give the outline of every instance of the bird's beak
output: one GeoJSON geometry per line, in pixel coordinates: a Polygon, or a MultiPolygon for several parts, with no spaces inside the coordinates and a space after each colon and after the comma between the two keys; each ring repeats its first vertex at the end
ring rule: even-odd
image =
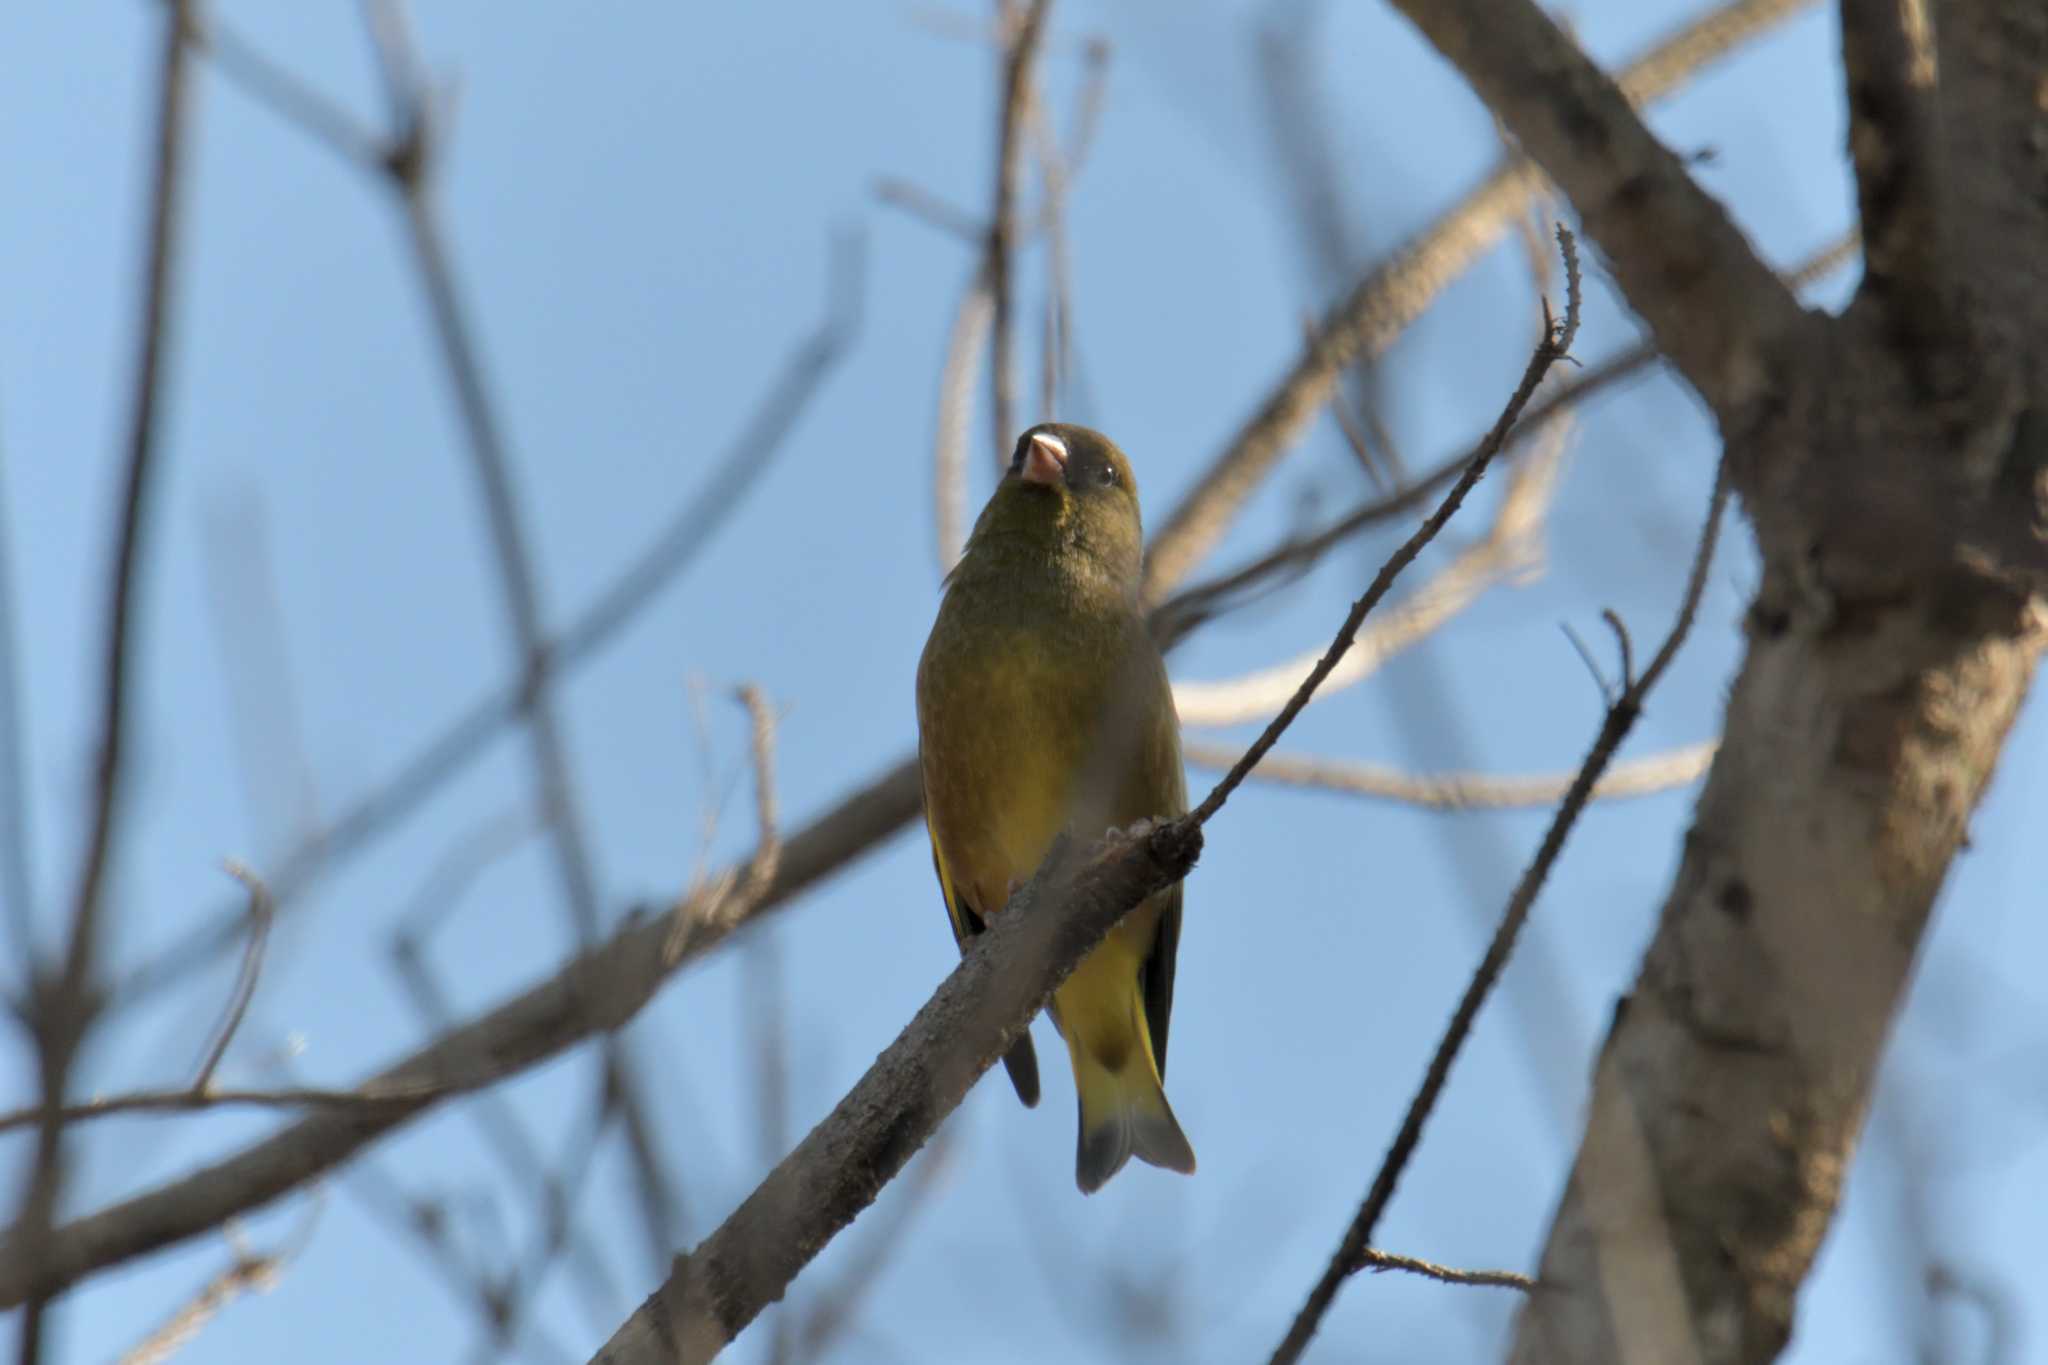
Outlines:
{"type": "Polygon", "coordinates": [[[1021,473],[1023,481],[1053,486],[1063,483],[1068,453],[1066,446],[1059,438],[1049,433],[1040,432],[1030,438],[1021,473]]]}

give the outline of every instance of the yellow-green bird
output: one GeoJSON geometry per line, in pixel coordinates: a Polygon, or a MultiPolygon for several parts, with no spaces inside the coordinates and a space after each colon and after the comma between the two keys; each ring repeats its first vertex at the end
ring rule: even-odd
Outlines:
{"type": "MultiPolygon", "coordinates": [[[[1041,424],[1026,431],[953,572],[917,671],[917,703],[925,813],[941,890],[961,949],[1032,875],[1063,831],[1085,847],[1111,827],[1180,815],[1187,809],[1179,729],[1166,670],[1138,602],[1143,540],[1135,482],[1126,455],[1101,433],[1068,424],[1041,424]]],[[[1153,896],[1126,917],[1056,991],[1050,1008],[1069,1050],[1079,1103],[1076,1179],[1083,1193],[1095,1191],[1131,1158],[1191,1174],[1196,1158],[1162,1091],[1183,893],[1177,884],[1153,896]]],[[[1036,1058],[1027,1032],[1003,1060],[1022,1102],[1035,1106],[1039,1093],[1036,1058]]]]}

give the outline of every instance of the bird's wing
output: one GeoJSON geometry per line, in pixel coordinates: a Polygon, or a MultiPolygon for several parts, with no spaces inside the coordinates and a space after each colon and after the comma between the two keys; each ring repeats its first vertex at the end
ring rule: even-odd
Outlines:
{"type": "Polygon", "coordinates": [[[1163,1084],[1166,1068],[1168,1033],[1174,986],[1176,958],[1182,919],[1182,885],[1176,884],[1160,895],[1162,906],[1152,947],[1140,969],[1144,1009],[1156,1066],[1163,1084]]]}
{"type": "MultiPolygon", "coordinates": [[[[932,848],[934,865],[956,942],[964,955],[970,939],[986,929],[982,916],[962,898],[948,873],[942,849],[927,814],[927,831],[932,848]]],[[[1041,1091],[1035,1050],[1027,1026],[1004,1056],[1003,1061],[1019,1100],[1028,1108],[1036,1107],[1041,1091]]]]}
{"type": "Polygon", "coordinates": [[[984,930],[986,926],[980,915],[964,903],[947,869],[943,851],[928,814],[926,820],[928,837],[931,845],[935,870],[956,942],[964,953],[968,939],[984,930]]]}

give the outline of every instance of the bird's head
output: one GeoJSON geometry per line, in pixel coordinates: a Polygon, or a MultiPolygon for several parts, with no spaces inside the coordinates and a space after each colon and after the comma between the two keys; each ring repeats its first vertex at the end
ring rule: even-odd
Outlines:
{"type": "Polygon", "coordinates": [[[1088,428],[1062,423],[1040,423],[1021,435],[1009,466],[976,527],[975,538],[1020,541],[1051,556],[1079,555],[1135,594],[1142,564],[1143,536],[1136,485],[1129,460],[1109,438],[1088,428]]]}

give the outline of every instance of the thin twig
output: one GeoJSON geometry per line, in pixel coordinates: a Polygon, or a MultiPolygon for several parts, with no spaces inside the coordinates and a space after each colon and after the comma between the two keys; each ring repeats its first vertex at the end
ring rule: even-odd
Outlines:
{"type": "Polygon", "coordinates": [[[1436,509],[1386,561],[1364,593],[1353,606],[1328,649],[1260,736],[1191,814],[1196,824],[1204,823],[1218,811],[1314,695],[1317,688],[1343,658],[1365,618],[1390,589],[1395,579],[1448,522],[1497,454],[1532,393],[1555,362],[1567,355],[1578,328],[1581,286],[1573,235],[1560,224],[1556,231],[1566,270],[1566,311],[1561,321],[1553,323],[1545,306],[1545,328],[1520,381],[1479,452],[1436,509]]]}
{"type": "MultiPolygon", "coordinates": [[[[1251,780],[1371,797],[1441,811],[1521,808],[1552,805],[1568,791],[1577,773],[1506,776],[1473,773],[1417,774],[1382,765],[1271,752],[1251,771],[1251,780]]],[[[1717,741],[1709,741],[1618,763],[1597,782],[1589,799],[1601,801],[1643,797],[1691,784],[1706,772],[1718,747],[1717,741]]],[[[1220,771],[1233,767],[1243,753],[1234,747],[1191,741],[1185,745],[1185,757],[1191,766],[1220,771]]]]}
{"type": "MultiPolygon", "coordinates": [[[[395,968],[429,1037],[456,1027],[456,1016],[426,956],[426,936],[460,904],[469,882],[493,862],[517,848],[538,831],[540,822],[525,810],[516,810],[480,825],[445,852],[402,915],[391,948],[395,968]]],[[[554,1174],[515,1107],[498,1090],[479,1090],[462,1110],[500,1161],[514,1189],[534,1196],[540,1246],[528,1262],[528,1274],[537,1281],[560,1249],[566,1249],[589,1302],[611,1304],[617,1300],[617,1281],[602,1251],[607,1243],[564,1225],[558,1242],[552,1230],[568,1215],[560,1206],[564,1179],[554,1174]]],[[[599,1114],[584,1148],[569,1147],[578,1162],[586,1159],[620,1114],[613,1074],[601,1064],[597,1071],[599,1114]]],[[[516,1294],[508,1300],[504,1314],[486,1313],[495,1358],[519,1329],[519,1318],[532,1300],[516,1294]]],[[[493,1299],[488,1293],[472,1290],[468,1299],[481,1309],[493,1299]]],[[[467,1270],[450,1269],[450,1280],[465,1279],[467,1270]]],[[[681,1083],[672,1073],[665,1082],[673,1092],[681,1083]]],[[[438,1242],[427,1246],[437,1256],[447,1252],[438,1242]]],[[[681,1197],[677,1197],[678,1218],[685,1216],[681,1197]]]]}
{"type": "MultiPolygon", "coordinates": [[[[1194,627],[1249,590],[1283,572],[1302,570],[1351,536],[1420,505],[1432,493],[1449,483],[1475,456],[1482,439],[1394,493],[1370,499],[1315,535],[1291,540],[1240,568],[1181,591],[1154,611],[1155,634],[1169,647],[1194,627]]],[[[1531,405],[1509,439],[1508,451],[1600,392],[1661,362],[1653,344],[1630,346],[1582,370],[1563,383],[1552,382],[1547,397],[1531,405]]],[[[1858,257],[1859,236],[1851,229],[1786,272],[1788,288],[1804,290],[1858,257]]]]}
{"type": "Polygon", "coordinates": [[[235,1299],[248,1292],[266,1292],[275,1286],[283,1271],[309,1243],[323,1205],[318,1196],[309,1205],[299,1225],[285,1244],[270,1252],[256,1253],[243,1244],[237,1230],[231,1224],[225,1234],[235,1257],[229,1267],[210,1280],[190,1301],[134,1348],[119,1358],[119,1365],[159,1365],[187,1345],[206,1324],[235,1299]]]}
{"type": "MultiPolygon", "coordinates": [[[[1236,513],[1317,414],[1343,371],[1361,357],[1382,354],[1449,284],[1469,268],[1545,185],[1543,174],[1525,159],[1503,163],[1441,218],[1378,262],[1326,318],[1310,346],[1198,479],[1196,485],[1161,526],[1148,555],[1144,592],[1147,602],[1158,602],[1179,585],[1223,536],[1236,513]]],[[[1622,71],[1618,84],[1631,101],[1644,102],[1669,92],[1691,73],[1815,0],[1734,0],[1671,35],[1622,71]]]]}
{"type": "MultiPolygon", "coordinates": [[[[1571,427],[1568,417],[1561,417],[1542,428],[1542,449],[1516,468],[1487,534],[1464,550],[1411,594],[1364,626],[1343,661],[1327,675],[1316,694],[1318,701],[1374,675],[1388,660],[1432,635],[1499,584],[1528,580],[1542,565],[1542,531],[1557,487],[1571,427]]],[[[1175,680],[1175,704],[1183,726],[1226,726],[1269,717],[1284,705],[1321,653],[1313,648],[1306,653],[1221,681],[1175,680]]]]}
{"type": "MultiPolygon", "coordinates": [[[[1163,643],[1174,644],[1196,625],[1227,608],[1247,592],[1281,574],[1306,569],[1333,548],[1366,529],[1410,511],[1452,481],[1476,459],[1489,438],[1485,436],[1398,491],[1368,500],[1323,530],[1288,541],[1238,569],[1193,586],[1171,598],[1158,609],[1155,619],[1164,628],[1163,643]]],[[[1595,393],[1653,364],[1658,358],[1650,347],[1635,347],[1591,367],[1571,381],[1553,387],[1550,398],[1530,406],[1510,434],[1505,450],[1514,451],[1528,438],[1549,432],[1595,393]]]]}
{"type": "Polygon", "coordinates": [[[1033,68],[1043,34],[1051,0],[1029,0],[1007,39],[1002,61],[1002,102],[999,115],[996,167],[985,260],[992,309],[991,410],[995,464],[1001,470],[1008,462],[1010,444],[1015,438],[1015,344],[1012,290],[1014,241],[1017,231],[1017,197],[1022,174],[1024,135],[1034,98],[1033,68]]]}
{"type": "MultiPolygon", "coordinates": [[[[99,726],[88,838],[78,873],[62,970],[52,978],[33,963],[32,1011],[42,1090],[42,1123],[12,1238],[35,1256],[51,1229],[64,1181],[61,1111],[75,1058],[99,1010],[95,990],[107,874],[126,814],[132,664],[138,651],[140,574],[159,475],[159,406],[165,386],[173,267],[176,258],[187,106],[191,83],[182,30],[188,8],[184,0],[174,0],[162,29],[155,125],[156,138],[139,327],[140,356],[134,377],[116,534],[106,585],[110,597],[104,627],[99,726]]],[[[19,1359],[28,1365],[40,1359],[45,1299],[31,1297],[22,1324],[19,1359]]]]}
{"type": "Polygon", "coordinates": [[[736,696],[749,713],[751,729],[750,753],[756,797],[757,845],[745,868],[730,868],[710,883],[681,898],[671,912],[671,929],[662,953],[666,963],[679,962],[694,938],[710,925],[726,930],[736,926],[763,892],[775,881],[782,855],[774,777],[774,714],[761,690],[751,683],[738,688],[736,696]]]}
{"type": "Polygon", "coordinates": [[[976,385],[990,333],[994,304],[985,260],[975,268],[964,288],[949,333],[940,374],[938,405],[934,430],[933,475],[935,549],[940,576],[950,574],[966,543],[969,494],[967,467],[976,385]]]}
{"type": "Polygon", "coordinates": [[[277,1283],[283,1264],[273,1256],[240,1256],[225,1270],[216,1275],[187,1303],[143,1341],[120,1357],[120,1365],[156,1365],[171,1358],[229,1303],[248,1292],[266,1292],[277,1283]]]}
{"type": "Polygon", "coordinates": [[[1615,80],[1590,59],[1534,0],[1392,0],[1451,64],[1574,205],[1599,243],[1612,275],[1672,363],[1714,410],[1723,427],[1746,425],[1751,404],[1766,402],[1779,346],[1799,345],[1810,320],[1786,286],[1761,259],[1722,206],[1693,180],[1684,162],[1645,127],[1629,79],[1615,80]]]}
{"type": "Polygon", "coordinates": [[[610,1270],[595,1250],[596,1239],[579,1230],[575,1210],[591,1179],[606,1135],[620,1118],[617,1091],[605,1083],[585,1129],[570,1134],[563,1145],[564,1167],[540,1181],[540,1214],[531,1251],[518,1262],[503,1293],[504,1312],[487,1322],[488,1339],[475,1355],[479,1362],[501,1360],[518,1342],[527,1317],[538,1306],[541,1290],[550,1269],[566,1250],[585,1279],[586,1307],[595,1312],[601,1304],[606,1317],[613,1316],[618,1294],[610,1270]]]}
{"type": "Polygon", "coordinates": [[[677,1261],[671,1274],[593,1357],[610,1365],[660,1359],[709,1360],[784,1292],[803,1267],[874,1198],[998,1056],[1003,1054],[1081,957],[1144,898],[1185,877],[1201,850],[1203,824],[1219,811],[1248,768],[1291,722],[1393,580],[1457,509],[1547,368],[1569,351],[1579,312],[1578,268],[1569,233],[1559,226],[1559,240],[1568,271],[1567,315],[1545,333],[1489,444],[1420,532],[1396,553],[1350,613],[1318,672],[1311,675],[1246,758],[1185,817],[1116,833],[1083,854],[1058,845],[911,1021],[840,1102],[709,1237],[677,1261]]]}
{"type": "Polygon", "coordinates": [[[1537,852],[1512,893],[1498,927],[1437,1046],[1424,1077],[1343,1241],[1271,1359],[1276,1365],[1299,1360],[1344,1281],[1362,1265],[1361,1258],[1407,1164],[1480,1009],[1504,967],[1539,892],[1603,772],[1640,715],[1643,700],[1661,677],[1692,627],[1715,550],[1729,489],[1725,459],[1717,474],[1707,516],[1673,625],[1642,675],[1631,679],[1607,710],[1591,750],[1559,806],[1537,852]]]}
{"type": "MultiPolygon", "coordinates": [[[[866,251],[858,234],[842,233],[833,240],[826,292],[826,315],[818,329],[799,343],[702,490],[693,496],[578,617],[544,650],[551,677],[559,680],[597,655],[694,562],[785,446],[790,431],[847,353],[860,326],[866,251]]],[[[328,827],[283,859],[269,880],[280,912],[290,905],[323,874],[400,824],[485,752],[503,729],[520,718],[524,681],[517,681],[477,702],[403,764],[390,779],[340,813],[328,827]]],[[[118,1007],[140,1004],[183,979],[239,942],[244,907],[227,907],[123,978],[110,998],[118,1007]]]]}
{"type": "Polygon", "coordinates": [[[483,1084],[523,1071],[586,1040],[619,1029],[638,1012],[676,969],[724,942],[736,925],[786,902],[907,824],[918,811],[919,783],[914,763],[902,762],[862,785],[783,843],[772,880],[755,895],[743,878],[737,896],[745,905],[709,907],[690,917],[690,931],[679,958],[664,951],[672,927],[668,915],[642,916],[621,927],[609,940],[465,1023],[458,1023],[358,1087],[376,1094],[395,1087],[430,1086],[433,1090],[412,1104],[380,1105],[374,1113],[314,1114],[208,1166],[64,1224],[52,1233],[45,1254],[29,1257],[19,1241],[0,1241],[0,1309],[18,1304],[34,1293],[51,1294],[97,1270],[204,1232],[235,1214],[258,1208],[359,1153],[365,1146],[472,1083],[483,1084]]]}
{"type": "Polygon", "coordinates": [[[385,151],[380,139],[343,107],[267,57],[214,14],[201,15],[187,5],[182,16],[187,42],[204,55],[231,85],[288,122],[297,125],[347,163],[359,166],[377,165],[385,151]]]}
{"type": "MultiPolygon", "coordinates": [[[[396,1107],[415,1107],[427,1101],[488,1085],[496,1076],[479,1075],[456,1082],[351,1090],[311,1087],[288,1087],[272,1089],[197,1088],[133,1092],[65,1105],[57,1113],[64,1125],[120,1115],[193,1113],[233,1107],[358,1109],[375,1112],[396,1107]]],[[[44,1111],[38,1106],[0,1113],[0,1133],[36,1122],[44,1111]]]]}
{"type": "Polygon", "coordinates": [[[1367,1248],[1359,1254],[1360,1268],[1378,1272],[1399,1271],[1415,1274],[1449,1284],[1483,1287],[1511,1288],[1524,1292],[1534,1292],[1539,1284],[1528,1276],[1504,1270],[1468,1270],[1449,1267],[1417,1258],[1367,1248]]]}
{"type": "Polygon", "coordinates": [[[985,241],[987,234],[986,226],[972,214],[949,203],[928,189],[900,176],[882,176],[873,181],[872,192],[878,202],[898,209],[941,232],[966,242],[977,243],[985,241]]]}
{"type": "Polygon", "coordinates": [[[274,914],[274,900],[260,877],[242,863],[231,860],[224,865],[227,873],[245,886],[248,893],[249,940],[230,1000],[213,1040],[201,1062],[192,1086],[193,1091],[203,1094],[210,1089],[213,1077],[245,1015],[254,995],[274,914]]]}
{"type": "MultiPolygon", "coordinates": [[[[1275,6],[1276,15],[1260,26],[1257,38],[1259,82],[1274,158],[1300,236],[1314,300],[1322,306],[1354,276],[1362,257],[1360,215],[1343,192],[1352,179],[1333,143],[1332,129],[1340,125],[1325,102],[1316,64],[1331,48],[1322,28],[1329,7],[1320,3],[1275,6]]],[[[1348,446],[1374,489],[1399,487],[1408,477],[1383,415],[1378,356],[1362,354],[1332,386],[1329,407],[1348,446]]],[[[1316,319],[1306,319],[1306,343],[1316,344],[1316,319]]]]}
{"type": "MultiPolygon", "coordinates": [[[[555,872],[566,911],[580,946],[596,942],[601,922],[597,874],[554,694],[538,569],[514,480],[512,462],[485,374],[480,346],[458,290],[432,195],[436,155],[442,135],[415,42],[397,0],[365,0],[365,14],[398,125],[388,169],[401,198],[416,272],[456,398],[478,497],[484,511],[506,618],[517,650],[517,671],[535,789],[547,818],[555,872]]],[[[672,1184],[633,1071],[615,1039],[605,1040],[606,1061],[628,1077],[622,1113],[641,1190],[637,1203],[652,1263],[663,1263],[674,1247],[672,1184]]]]}

